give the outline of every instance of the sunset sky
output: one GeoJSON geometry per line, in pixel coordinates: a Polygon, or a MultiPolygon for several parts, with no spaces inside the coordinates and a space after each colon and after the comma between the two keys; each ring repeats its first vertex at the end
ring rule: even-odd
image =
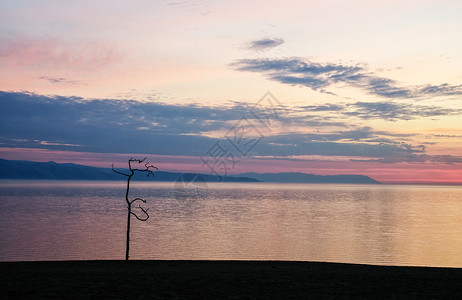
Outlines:
{"type": "Polygon", "coordinates": [[[0,1],[0,158],[42,161],[71,162],[108,168],[115,161],[121,168],[129,156],[146,157],[163,171],[191,171],[203,173],[236,174],[247,172],[300,172],[326,175],[341,174],[363,174],[383,182],[462,183],[462,2],[457,0],[285,1],[127,1],[50,1],[0,1]]]}

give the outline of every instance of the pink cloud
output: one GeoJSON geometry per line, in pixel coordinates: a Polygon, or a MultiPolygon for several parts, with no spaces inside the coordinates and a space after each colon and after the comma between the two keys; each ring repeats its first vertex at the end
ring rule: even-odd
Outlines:
{"type": "Polygon", "coordinates": [[[76,42],[70,42],[49,38],[16,37],[7,40],[3,39],[0,44],[0,65],[12,68],[23,67],[34,68],[38,67],[45,68],[50,68],[71,69],[83,71],[88,71],[115,63],[121,60],[123,56],[114,46],[98,41],[76,42]]]}

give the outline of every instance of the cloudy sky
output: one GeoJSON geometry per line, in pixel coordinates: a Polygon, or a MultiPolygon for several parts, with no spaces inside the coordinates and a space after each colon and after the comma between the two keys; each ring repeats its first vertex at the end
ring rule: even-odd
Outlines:
{"type": "Polygon", "coordinates": [[[163,171],[192,171],[222,175],[249,172],[301,172],[319,174],[363,174],[384,182],[462,182],[462,2],[441,0],[301,1],[122,1],[28,1],[0,1],[0,158],[66,162],[108,167],[113,162],[121,165],[131,156],[147,157],[163,171]]]}

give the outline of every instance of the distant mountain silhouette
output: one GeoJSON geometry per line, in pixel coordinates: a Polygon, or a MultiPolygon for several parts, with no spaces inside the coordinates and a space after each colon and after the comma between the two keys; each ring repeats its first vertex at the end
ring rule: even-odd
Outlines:
{"type": "Polygon", "coordinates": [[[258,173],[250,172],[237,175],[240,176],[254,178],[260,181],[266,182],[287,183],[343,183],[348,184],[352,183],[359,184],[380,184],[380,182],[373,179],[367,176],[361,175],[318,175],[295,172],[269,173],[258,173]]]}
{"type": "MultiPolygon", "coordinates": [[[[109,168],[100,168],[68,163],[57,163],[52,161],[48,162],[40,162],[13,160],[8,160],[0,159],[0,179],[36,179],[59,180],[127,180],[124,176],[115,173],[109,168]]],[[[154,179],[143,174],[136,174],[133,178],[137,180],[162,181],[175,181],[181,176],[187,179],[192,177],[209,182],[217,182],[221,179],[217,176],[204,174],[165,172],[156,170],[154,179]],[[196,177],[197,174],[201,176],[196,177]]],[[[223,177],[223,182],[259,182],[256,179],[243,177],[223,177]]],[[[127,170],[122,168],[117,170],[123,172],[127,170]]]]}
{"type": "MultiPolygon", "coordinates": [[[[59,180],[125,180],[124,176],[115,173],[109,168],[100,168],[68,163],[44,162],[40,162],[0,159],[0,179],[36,179],[59,180]]],[[[234,176],[223,177],[223,182],[257,182],[261,181],[266,182],[289,183],[346,183],[369,184],[379,184],[381,183],[367,176],[361,175],[315,175],[296,172],[274,173],[258,173],[250,172],[234,176]]],[[[155,178],[147,177],[143,174],[136,174],[134,178],[135,180],[176,181],[181,175],[186,181],[189,178],[197,178],[193,180],[212,182],[216,182],[221,181],[219,177],[214,175],[190,173],[183,173],[156,171],[155,178]]],[[[117,170],[123,172],[127,170],[122,168],[117,170]]]]}

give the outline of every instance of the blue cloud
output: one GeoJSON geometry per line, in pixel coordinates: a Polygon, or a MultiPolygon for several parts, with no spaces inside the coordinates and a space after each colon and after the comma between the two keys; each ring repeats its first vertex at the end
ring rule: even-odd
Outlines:
{"type": "Polygon", "coordinates": [[[303,106],[302,108],[306,111],[310,112],[331,112],[346,116],[352,116],[363,119],[381,119],[389,121],[408,120],[413,120],[419,118],[444,116],[455,115],[462,115],[462,109],[450,108],[446,108],[435,106],[418,105],[407,103],[392,101],[364,102],[347,103],[331,104],[327,103],[320,105],[303,106]]]}
{"type": "Polygon", "coordinates": [[[387,78],[381,77],[368,70],[365,65],[347,65],[332,63],[319,63],[301,58],[283,58],[281,59],[244,59],[238,60],[231,64],[236,70],[243,71],[257,72],[264,74],[270,79],[286,84],[305,86],[317,91],[326,92],[325,89],[336,84],[345,84],[366,90],[368,93],[382,97],[389,98],[411,98],[441,96],[462,95],[462,85],[451,85],[447,83],[436,85],[431,84],[411,86],[403,86],[397,81],[387,78]]]}
{"type": "Polygon", "coordinates": [[[365,119],[377,119],[379,118],[392,121],[401,120],[411,120],[420,117],[431,117],[453,115],[462,115],[462,109],[452,109],[433,106],[415,105],[407,103],[385,102],[357,102],[346,106],[351,110],[344,113],[352,116],[353,115],[365,119]]]}
{"type": "Polygon", "coordinates": [[[227,121],[240,119],[245,112],[245,107],[237,106],[216,108],[191,105],[170,105],[158,103],[147,103],[125,100],[87,100],[77,97],[50,97],[26,93],[12,93],[0,92],[0,142],[7,146],[44,147],[55,149],[103,152],[137,153],[150,152],[161,154],[180,154],[198,155],[202,154],[203,149],[214,140],[204,136],[200,133],[229,126],[227,121]]]}
{"type": "Polygon", "coordinates": [[[281,38],[265,38],[263,39],[255,40],[251,42],[249,48],[253,50],[260,51],[270,49],[278,46],[284,43],[285,41],[281,38]]]}
{"type": "Polygon", "coordinates": [[[317,133],[303,134],[297,133],[266,137],[262,142],[262,147],[256,149],[257,155],[271,155],[268,153],[276,153],[287,156],[296,155],[358,156],[378,158],[401,156],[404,154],[425,153],[425,147],[421,145],[414,146],[396,138],[406,138],[410,135],[404,135],[394,134],[382,131],[375,131],[368,127],[362,127],[350,130],[329,133],[317,133]],[[395,139],[385,139],[378,141],[373,141],[382,136],[395,137],[395,139]]]}
{"type": "Polygon", "coordinates": [[[462,163],[462,156],[440,155],[415,154],[408,153],[404,153],[397,155],[389,156],[377,159],[372,159],[360,160],[352,159],[352,161],[361,162],[376,162],[386,164],[390,164],[403,162],[412,163],[418,163],[431,162],[442,163],[450,165],[462,163]]]}
{"type": "MultiPolygon", "coordinates": [[[[218,141],[236,154],[235,150],[226,138],[212,138],[203,134],[217,129],[230,130],[233,125],[244,116],[252,117],[246,104],[237,102],[227,107],[211,107],[192,105],[171,105],[159,103],[124,100],[95,99],[89,100],[77,97],[44,96],[28,93],[14,93],[0,92],[0,147],[20,147],[91,152],[128,153],[149,153],[153,154],[202,156],[218,141]]],[[[355,127],[350,121],[350,130],[336,131],[328,133],[300,133],[296,132],[263,137],[249,155],[262,156],[329,155],[360,156],[369,157],[379,162],[384,162],[395,157],[408,157],[415,159],[410,154],[425,154],[425,146],[412,144],[405,141],[412,136],[373,130],[368,127],[355,127]]],[[[367,103],[360,102],[353,104],[327,104],[286,109],[285,115],[280,117],[290,128],[303,127],[323,128],[323,126],[345,128],[347,124],[337,121],[335,117],[310,115],[305,113],[323,114],[330,113],[347,115],[356,112],[356,117],[364,118],[367,111],[380,118],[381,112],[387,112],[390,117],[399,117],[400,106],[383,106],[367,103]]],[[[417,108],[409,107],[412,111],[422,114],[417,108]]],[[[448,160],[453,158],[440,158],[448,160]]]]}

